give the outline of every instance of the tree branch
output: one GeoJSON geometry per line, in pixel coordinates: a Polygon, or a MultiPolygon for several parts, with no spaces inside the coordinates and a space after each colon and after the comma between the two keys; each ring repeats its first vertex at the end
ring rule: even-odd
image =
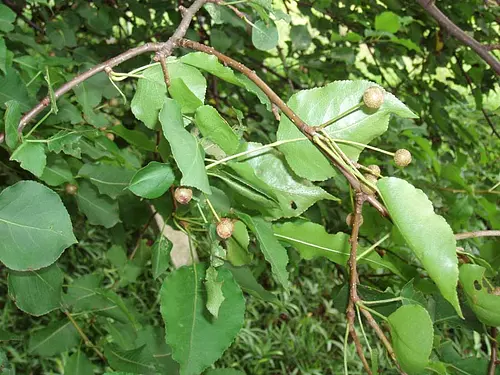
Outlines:
{"type": "Polygon", "coordinates": [[[498,360],[498,344],[497,337],[498,331],[496,327],[492,327],[491,330],[491,336],[490,340],[491,344],[491,356],[489,365],[488,370],[488,375],[495,375],[496,373],[496,368],[498,360]]]}
{"type": "Polygon", "coordinates": [[[435,4],[433,0],[417,0],[420,5],[424,8],[426,12],[436,20],[440,26],[447,30],[451,35],[463,44],[468,46],[474,50],[493,70],[498,75],[500,75],[500,63],[489,51],[488,47],[483,45],[473,38],[471,37],[455,24],[443,13],[439,9],[435,4]]]}
{"type": "MultiPolygon", "coordinates": [[[[143,46],[133,48],[111,59],[104,62],[77,76],[63,85],[53,93],[56,100],[78,85],[98,73],[105,71],[106,68],[111,68],[144,53],[158,51],[162,47],[163,43],[147,43],[143,46]]],[[[50,103],[50,97],[47,96],[34,107],[21,118],[18,128],[18,132],[21,133],[27,124],[45,109],[50,103]]]]}
{"type": "Polygon", "coordinates": [[[461,240],[470,238],[485,237],[500,237],[500,230],[483,230],[485,231],[467,232],[456,234],[455,235],[455,239],[457,240],[461,240]]]}
{"type": "Polygon", "coordinates": [[[367,373],[371,375],[372,372],[368,363],[364,355],[362,346],[355,330],[355,319],[356,315],[355,308],[356,303],[360,301],[360,299],[357,293],[357,286],[359,282],[357,271],[357,250],[359,230],[361,224],[362,210],[366,195],[362,192],[357,192],[356,194],[351,236],[349,241],[351,248],[349,261],[348,263],[350,272],[349,275],[349,296],[348,305],[346,310],[346,314],[348,325],[350,335],[354,341],[357,353],[367,373]]]}

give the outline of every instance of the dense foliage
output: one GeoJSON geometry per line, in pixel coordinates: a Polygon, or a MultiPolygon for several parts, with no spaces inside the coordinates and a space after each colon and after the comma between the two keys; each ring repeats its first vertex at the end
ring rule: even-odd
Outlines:
{"type": "MultiPolygon", "coordinates": [[[[318,1],[254,0],[194,2],[98,0],[94,1],[6,0],[0,6],[0,303],[0,374],[179,374],[183,375],[384,373],[496,374],[497,328],[500,324],[500,241],[494,235],[500,229],[499,188],[500,133],[500,89],[494,67],[439,24],[419,2],[392,0],[318,1]],[[96,74],[80,75],[93,68],[96,74]]],[[[492,56],[498,58],[500,7],[497,1],[439,1],[436,6],[492,56]]]]}

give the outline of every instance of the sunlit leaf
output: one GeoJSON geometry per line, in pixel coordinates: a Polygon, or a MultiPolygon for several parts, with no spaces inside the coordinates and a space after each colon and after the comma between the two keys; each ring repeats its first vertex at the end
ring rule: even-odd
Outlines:
{"type": "Polygon", "coordinates": [[[456,289],[458,280],[458,262],[456,254],[456,241],[452,230],[444,218],[434,213],[433,205],[423,191],[419,190],[404,180],[392,177],[379,179],[377,184],[384,202],[396,226],[431,278],[435,282],[443,296],[453,305],[459,315],[462,316],[456,289]]]}

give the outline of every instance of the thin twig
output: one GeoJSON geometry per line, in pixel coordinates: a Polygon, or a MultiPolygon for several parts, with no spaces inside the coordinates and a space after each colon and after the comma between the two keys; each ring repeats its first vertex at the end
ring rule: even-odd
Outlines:
{"type": "Polygon", "coordinates": [[[482,230],[484,231],[467,232],[455,234],[455,239],[457,240],[461,240],[470,238],[485,237],[500,237],[500,230],[482,230]]]}
{"type": "Polygon", "coordinates": [[[167,88],[171,87],[170,86],[170,81],[167,64],[166,61],[166,57],[162,54],[158,54],[157,57],[160,63],[164,77],[164,80],[167,88]]]}
{"type": "Polygon", "coordinates": [[[16,7],[15,3],[9,0],[3,0],[3,3],[17,14],[18,17],[20,18],[35,30],[41,33],[43,32],[43,29],[31,20],[24,16],[22,7],[21,9],[20,9],[16,7]]]}
{"type": "Polygon", "coordinates": [[[498,344],[497,337],[498,331],[496,327],[492,327],[491,330],[490,336],[491,350],[491,354],[489,366],[488,371],[488,375],[495,375],[496,371],[496,367],[498,362],[498,344]]]}
{"type": "Polygon", "coordinates": [[[155,210],[144,225],[140,232],[134,248],[132,252],[129,257],[129,260],[133,260],[134,257],[140,245],[140,242],[144,234],[150,225],[152,220],[155,216],[158,213],[155,210]]]}
{"type": "Polygon", "coordinates": [[[357,353],[367,373],[372,374],[371,368],[370,367],[363,352],[363,348],[355,330],[355,321],[356,315],[355,306],[360,299],[357,293],[357,286],[359,281],[357,271],[357,250],[359,230],[361,221],[362,210],[366,194],[357,191],[355,201],[354,214],[351,237],[349,241],[351,246],[349,262],[348,263],[350,272],[349,277],[349,299],[346,313],[350,335],[354,341],[357,353]]]}
{"type": "Polygon", "coordinates": [[[92,343],[88,337],[83,331],[71,314],[68,311],[64,310],[64,313],[73,325],[79,334],[82,338],[84,342],[87,347],[91,347],[98,356],[104,361],[106,361],[105,357],[101,351],[92,343]]]}
{"type": "Polygon", "coordinates": [[[494,71],[498,75],[500,75],[500,62],[489,52],[488,47],[483,45],[469,35],[454,23],[443,13],[440,10],[435,4],[435,0],[417,0],[420,5],[424,8],[426,12],[436,20],[440,26],[447,30],[451,35],[463,44],[468,46],[474,50],[494,71]]]}

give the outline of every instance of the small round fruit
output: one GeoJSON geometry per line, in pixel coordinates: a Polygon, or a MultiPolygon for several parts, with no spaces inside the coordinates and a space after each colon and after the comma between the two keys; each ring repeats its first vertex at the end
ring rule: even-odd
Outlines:
{"type": "Polygon", "coordinates": [[[115,137],[113,133],[106,133],[106,137],[111,141],[114,141],[115,137]]]}
{"type": "Polygon", "coordinates": [[[377,177],[379,177],[381,173],[381,170],[379,166],[377,165],[369,165],[367,168],[369,169],[371,174],[377,177]]]}
{"type": "MultiPolygon", "coordinates": [[[[353,213],[349,213],[346,218],[346,224],[350,227],[352,227],[353,223],[354,217],[353,213]]],[[[364,221],[363,216],[361,216],[360,219],[360,226],[362,225],[364,221]]]]}
{"type": "Polygon", "coordinates": [[[217,225],[216,230],[219,237],[223,239],[227,239],[231,237],[233,233],[234,229],[234,224],[232,220],[228,218],[222,218],[218,224],[217,225]]]}
{"type": "MultiPolygon", "coordinates": [[[[372,185],[376,185],[377,181],[377,177],[371,174],[365,174],[364,176],[366,180],[372,184],[372,185]]],[[[372,188],[362,183],[361,186],[361,190],[365,193],[371,195],[373,195],[375,192],[372,188]]]]}
{"type": "Polygon", "coordinates": [[[177,187],[174,193],[174,197],[177,202],[184,205],[188,204],[191,200],[193,196],[193,191],[189,188],[181,187],[177,187]]]}
{"type": "Polygon", "coordinates": [[[365,90],[364,94],[363,95],[363,101],[366,106],[371,109],[378,109],[383,104],[384,100],[384,91],[380,88],[376,86],[372,86],[365,90]]]}
{"type": "Polygon", "coordinates": [[[70,195],[76,195],[77,191],[78,191],[78,187],[76,185],[68,183],[67,185],[66,183],[65,189],[66,193],[70,195]]]}
{"type": "Polygon", "coordinates": [[[411,163],[412,159],[411,153],[406,149],[400,149],[396,151],[394,157],[395,164],[401,167],[405,167],[411,163]]]}
{"type": "Polygon", "coordinates": [[[111,100],[110,98],[109,105],[113,107],[114,107],[118,105],[119,103],[118,99],[114,98],[112,98],[111,100]]]}

